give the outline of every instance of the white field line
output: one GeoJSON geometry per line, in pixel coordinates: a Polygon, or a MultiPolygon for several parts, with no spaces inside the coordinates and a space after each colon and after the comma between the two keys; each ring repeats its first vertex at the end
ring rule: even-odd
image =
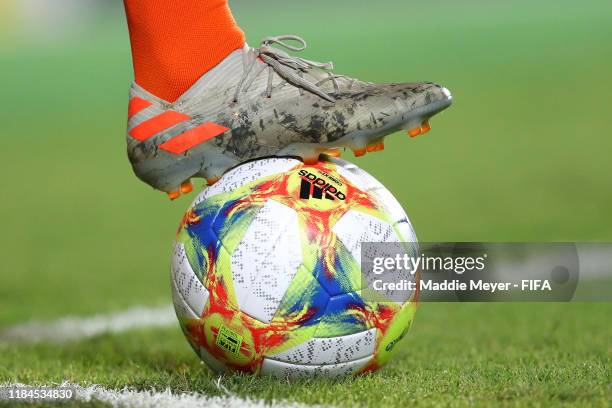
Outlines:
{"type": "Polygon", "coordinates": [[[62,343],[84,339],[107,333],[117,333],[144,328],[156,328],[178,325],[176,316],[173,307],[171,305],[156,307],[135,307],[116,313],[95,315],[88,317],[64,317],[54,321],[44,322],[34,321],[8,328],[0,332],[0,342],[9,342],[32,343],[41,342],[62,343]]]}
{"type": "MultiPolygon", "coordinates": [[[[101,314],[89,317],[66,317],[50,322],[32,322],[12,327],[0,332],[0,341],[19,342],[41,342],[62,343],[84,339],[105,333],[117,333],[141,328],[166,327],[178,324],[172,305],[161,307],[137,307],[113,314],[101,314]]],[[[114,390],[98,385],[83,386],[69,382],[48,385],[49,388],[59,386],[72,388],[75,392],[75,399],[80,402],[102,402],[114,407],[147,408],[167,407],[188,408],[204,407],[209,408],[231,408],[235,407],[256,408],[270,407],[275,408],[314,408],[313,406],[287,401],[276,401],[269,403],[248,398],[241,398],[228,391],[220,382],[220,378],[215,384],[226,396],[208,396],[196,393],[177,393],[167,388],[163,391],[151,390],[138,391],[126,387],[120,390],[114,390]]],[[[28,385],[17,383],[11,384],[3,383],[0,387],[23,387],[28,385]]]]}
{"type": "MultiPolygon", "coordinates": [[[[214,408],[231,408],[235,407],[246,408],[262,408],[266,407],[279,408],[315,408],[313,406],[283,401],[274,401],[270,403],[239,397],[231,394],[226,396],[207,396],[195,393],[176,393],[168,389],[161,391],[150,390],[146,391],[139,391],[127,388],[120,390],[113,390],[97,385],[83,386],[67,382],[60,384],[53,384],[48,387],[69,387],[75,391],[75,400],[83,403],[96,402],[103,402],[113,407],[146,408],[195,408],[199,407],[214,408]]],[[[0,384],[0,387],[23,387],[28,385],[16,383],[14,384],[0,384]]]]}

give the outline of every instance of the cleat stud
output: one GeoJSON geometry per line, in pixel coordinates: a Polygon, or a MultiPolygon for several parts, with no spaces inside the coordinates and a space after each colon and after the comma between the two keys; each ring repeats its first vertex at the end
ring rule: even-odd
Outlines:
{"type": "Polygon", "coordinates": [[[316,157],[305,157],[302,159],[305,165],[313,165],[317,164],[319,160],[318,156],[314,156],[316,157]]]}
{"type": "Polygon", "coordinates": [[[213,185],[218,181],[219,181],[220,177],[212,177],[210,178],[206,178],[207,184],[208,186],[212,186],[213,185]]]}
{"type": "Polygon", "coordinates": [[[422,130],[420,126],[415,128],[414,128],[408,131],[408,135],[411,137],[415,137],[421,134],[422,132],[422,130]]]}
{"type": "Polygon", "coordinates": [[[375,152],[379,151],[384,150],[384,143],[383,141],[379,141],[371,144],[366,147],[367,152],[375,152]]]}
{"type": "Polygon", "coordinates": [[[191,182],[190,181],[186,181],[181,184],[180,192],[184,194],[189,193],[193,191],[193,186],[191,182]]]}
{"type": "Polygon", "coordinates": [[[355,156],[356,157],[360,157],[366,154],[367,149],[365,148],[361,148],[357,149],[352,149],[355,156]]]}
{"type": "Polygon", "coordinates": [[[423,122],[421,129],[421,134],[424,134],[430,131],[431,129],[431,127],[428,120],[427,120],[423,122]]]}
{"type": "Polygon", "coordinates": [[[322,152],[325,154],[331,157],[340,157],[341,155],[341,151],[338,149],[329,149],[322,152]]]}
{"type": "Polygon", "coordinates": [[[181,193],[180,191],[171,191],[173,192],[168,192],[167,194],[170,200],[175,200],[180,197],[181,193]]]}

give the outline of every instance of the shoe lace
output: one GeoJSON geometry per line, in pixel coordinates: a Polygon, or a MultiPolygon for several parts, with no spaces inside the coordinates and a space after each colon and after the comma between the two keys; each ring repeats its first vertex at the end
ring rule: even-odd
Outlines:
{"type": "Polygon", "coordinates": [[[335,98],[321,89],[321,85],[332,80],[335,92],[339,91],[338,78],[347,78],[343,75],[339,75],[329,72],[333,67],[333,62],[318,62],[290,55],[284,50],[271,46],[275,44],[292,51],[299,52],[304,51],[307,47],[306,41],[297,35],[268,36],[260,42],[259,48],[251,49],[250,60],[244,71],[234,94],[234,102],[238,101],[240,92],[246,93],[253,82],[264,70],[268,69],[268,80],[265,95],[270,98],[274,87],[272,86],[274,71],[285,81],[299,88],[301,93],[306,90],[330,102],[335,102],[335,98]],[[319,81],[314,82],[304,77],[304,74],[314,69],[327,71],[327,76],[319,81]],[[295,46],[287,43],[284,41],[296,41],[301,45],[295,46]],[[258,69],[251,75],[255,65],[259,65],[258,69]],[[265,64],[257,64],[258,59],[265,64]]]}

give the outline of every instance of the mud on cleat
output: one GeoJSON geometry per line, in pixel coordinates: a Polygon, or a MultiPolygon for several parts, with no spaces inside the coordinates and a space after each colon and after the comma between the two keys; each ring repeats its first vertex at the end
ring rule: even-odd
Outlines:
{"type": "Polygon", "coordinates": [[[245,47],[235,51],[203,76],[175,102],[171,103],[158,98],[135,83],[131,87],[127,139],[128,154],[136,175],[143,181],[155,188],[169,193],[175,198],[188,188],[182,184],[195,176],[214,181],[230,168],[248,160],[269,156],[297,156],[308,162],[316,162],[321,154],[338,154],[340,148],[349,148],[358,156],[383,149],[380,142],[384,136],[402,129],[415,129],[410,133],[423,133],[430,128],[424,124],[434,115],[450,105],[452,100],[448,89],[431,82],[375,84],[333,73],[332,64],[313,61],[292,55],[305,49],[307,42],[296,36],[265,37],[258,48],[245,47]]]}

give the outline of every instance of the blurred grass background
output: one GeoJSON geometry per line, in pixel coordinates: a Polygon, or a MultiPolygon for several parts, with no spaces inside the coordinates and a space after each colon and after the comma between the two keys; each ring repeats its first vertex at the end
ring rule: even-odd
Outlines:
{"type": "MultiPolygon", "coordinates": [[[[433,0],[428,2],[400,1],[323,1],[295,2],[234,0],[231,5],[252,46],[265,36],[290,33],[303,36],[309,43],[306,58],[335,61],[337,72],[376,82],[430,80],[444,84],[454,93],[455,105],[432,121],[433,132],[413,140],[400,133],[387,138],[385,153],[371,154],[354,161],[384,183],[401,200],[422,241],[612,241],[612,150],[610,100],[612,85],[612,2],[605,0],[568,1],[518,0],[503,2],[433,0]]],[[[3,192],[0,207],[2,270],[0,277],[0,326],[27,319],[121,309],[129,305],[169,302],[168,271],[171,244],[178,221],[193,196],[172,203],[134,178],[126,157],[124,139],[128,86],[132,76],[128,37],[121,1],[3,1],[0,13],[0,164],[3,192]]]]}

